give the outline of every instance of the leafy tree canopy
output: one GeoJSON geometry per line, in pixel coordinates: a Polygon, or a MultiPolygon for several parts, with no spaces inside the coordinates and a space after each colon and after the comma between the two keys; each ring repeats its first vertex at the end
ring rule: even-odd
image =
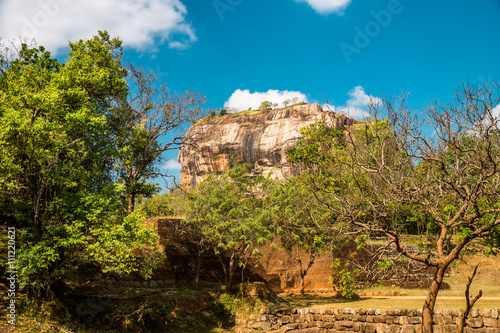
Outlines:
{"type": "Polygon", "coordinates": [[[192,228],[199,231],[213,247],[218,255],[228,255],[229,263],[222,262],[223,268],[226,273],[226,291],[231,292],[234,273],[238,265],[245,265],[250,255],[255,253],[257,246],[261,245],[271,237],[270,230],[263,224],[261,216],[265,208],[263,205],[262,190],[266,180],[260,175],[253,175],[249,174],[252,166],[248,164],[234,166],[221,175],[213,174],[207,177],[193,192],[188,201],[188,210],[186,224],[192,228]]]}
{"type": "MultiPolygon", "coordinates": [[[[68,57],[65,63],[61,63],[42,47],[30,47],[25,44],[11,60],[6,56],[2,57],[0,83],[0,201],[2,222],[17,226],[20,236],[18,268],[21,287],[26,287],[34,295],[56,297],[67,279],[79,278],[79,267],[98,264],[104,272],[128,273],[139,270],[146,277],[161,257],[157,252],[156,233],[143,227],[144,215],[139,211],[129,214],[124,211],[121,198],[125,186],[117,182],[115,164],[118,154],[115,143],[117,139],[110,118],[127,98],[130,89],[126,79],[127,71],[121,63],[121,40],[111,38],[106,32],[100,32],[96,37],[71,43],[68,57]]],[[[2,54],[8,54],[4,47],[2,54]]]]}

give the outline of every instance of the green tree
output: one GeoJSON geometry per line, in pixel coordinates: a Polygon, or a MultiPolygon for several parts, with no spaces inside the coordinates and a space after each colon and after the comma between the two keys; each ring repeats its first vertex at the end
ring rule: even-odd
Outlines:
{"type": "Polygon", "coordinates": [[[307,160],[307,154],[312,154],[312,158],[319,162],[317,166],[311,165],[310,170],[318,169],[310,184],[324,193],[318,202],[326,205],[338,216],[338,220],[351,224],[360,230],[373,231],[387,235],[401,254],[412,260],[435,268],[435,274],[423,307],[423,332],[432,332],[433,310],[446,270],[468,244],[475,239],[484,239],[493,248],[499,245],[500,206],[499,135],[500,120],[493,110],[499,103],[498,85],[478,87],[465,85],[457,93],[455,101],[448,104],[436,103],[416,114],[409,111],[404,98],[386,100],[383,106],[373,106],[372,121],[344,129],[348,136],[342,149],[305,150],[301,160],[307,160]],[[403,245],[401,234],[408,224],[424,220],[438,236],[433,249],[416,254],[409,253],[403,245]],[[323,160],[333,159],[335,163],[322,164],[323,160]],[[379,114],[385,109],[384,120],[379,114]]]}
{"type": "Polygon", "coordinates": [[[111,112],[128,93],[125,70],[121,65],[121,40],[110,38],[106,31],[93,38],[72,43],[66,63],[60,63],[41,47],[33,49],[24,44],[13,59],[3,59],[0,80],[0,203],[3,213],[2,220],[17,226],[21,241],[18,272],[21,287],[27,287],[31,295],[57,297],[63,290],[65,279],[77,277],[80,265],[98,263],[105,272],[127,273],[140,270],[147,277],[159,257],[156,252],[156,237],[154,231],[142,228],[143,216],[139,213],[127,215],[119,208],[119,195],[123,188],[114,182],[116,172],[113,168],[116,155],[108,119],[111,112]],[[143,256],[134,256],[134,251],[143,252],[143,256]]]}
{"type": "Polygon", "coordinates": [[[156,195],[151,198],[144,199],[140,204],[141,210],[145,213],[148,218],[172,216],[182,217],[185,216],[186,204],[187,197],[188,193],[186,189],[182,187],[178,187],[170,190],[160,195],[156,195]]]}
{"type": "MultiPolygon", "coordinates": [[[[201,207],[206,208],[200,202],[200,198],[196,197],[199,195],[193,188],[192,190],[187,192],[187,199],[188,199],[182,209],[187,215],[186,219],[182,221],[182,225],[184,228],[183,232],[189,234],[189,238],[195,242],[197,247],[195,277],[195,285],[198,286],[200,281],[201,267],[203,256],[207,253],[215,250],[215,253],[218,254],[220,250],[215,248],[215,240],[205,233],[207,228],[204,214],[208,211],[204,209],[200,209],[201,207]]],[[[221,261],[225,272],[228,273],[224,261],[221,261]]],[[[226,283],[228,283],[228,277],[226,273],[226,283]]]]}
{"type": "Polygon", "coordinates": [[[225,274],[226,284],[226,291],[230,293],[233,285],[234,275],[238,265],[245,266],[250,256],[257,253],[257,246],[262,244],[270,238],[270,232],[265,226],[259,216],[262,212],[263,202],[260,194],[264,181],[263,177],[250,175],[251,165],[246,164],[234,167],[220,175],[212,174],[199,185],[191,194],[187,217],[185,223],[200,232],[205,238],[208,243],[213,244],[216,253],[219,257],[225,274]],[[228,264],[223,260],[228,257],[228,264]]]}
{"type": "Polygon", "coordinates": [[[348,235],[341,225],[334,223],[335,218],[329,210],[315,202],[313,193],[308,189],[307,185],[298,179],[293,178],[283,182],[275,183],[266,199],[267,216],[269,227],[277,237],[282,247],[298,262],[301,281],[300,293],[304,294],[306,276],[318,255],[326,254],[340,242],[345,240],[348,235]]]}
{"type": "Polygon", "coordinates": [[[259,108],[261,111],[265,111],[271,108],[273,104],[273,103],[269,101],[265,101],[263,102],[262,102],[259,108]]]}

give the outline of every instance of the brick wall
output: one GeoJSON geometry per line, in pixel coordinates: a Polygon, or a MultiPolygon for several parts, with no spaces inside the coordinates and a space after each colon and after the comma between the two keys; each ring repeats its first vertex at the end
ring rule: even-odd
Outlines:
{"type": "MultiPolygon", "coordinates": [[[[349,308],[329,309],[303,309],[274,310],[270,309],[261,309],[259,314],[237,314],[235,333],[248,333],[260,331],[299,333],[328,332],[402,333],[420,333],[422,329],[422,310],[367,309],[353,309],[349,308]]],[[[500,333],[499,309],[472,309],[467,322],[468,326],[465,330],[466,333],[500,333]]],[[[456,333],[458,322],[464,311],[459,309],[448,310],[437,309],[434,316],[434,333],[456,333]]]]}

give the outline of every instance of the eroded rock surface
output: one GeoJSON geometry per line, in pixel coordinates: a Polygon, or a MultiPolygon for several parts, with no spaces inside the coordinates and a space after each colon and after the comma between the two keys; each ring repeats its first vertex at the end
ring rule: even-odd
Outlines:
{"type": "Polygon", "coordinates": [[[222,172],[226,170],[228,163],[232,158],[236,161],[253,164],[255,168],[262,170],[264,177],[269,174],[278,179],[292,176],[294,171],[287,158],[287,152],[301,137],[300,132],[302,128],[318,121],[323,121],[328,128],[342,129],[357,122],[341,114],[323,110],[319,104],[304,104],[258,113],[254,111],[226,115],[207,121],[205,120],[191,126],[185,137],[194,144],[183,146],[177,159],[182,166],[181,175],[181,183],[195,186],[209,174],[215,172],[222,172]]]}

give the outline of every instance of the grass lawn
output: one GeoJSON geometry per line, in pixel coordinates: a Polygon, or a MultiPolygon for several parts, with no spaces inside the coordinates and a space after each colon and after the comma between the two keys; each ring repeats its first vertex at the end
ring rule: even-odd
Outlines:
{"type": "MultiPolygon", "coordinates": [[[[475,296],[481,289],[483,296],[476,304],[474,308],[500,308],[500,256],[494,256],[486,257],[481,253],[464,256],[463,260],[457,261],[450,270],[451,274],[444,279],[450,286],[449,290],[440,290],[436,307],[438,309],[444,309],[465,308],[465,287],[469,277],[472,273],[474,267],[479,264],[478,272],[471,286],[471,295],[475,296]]],[[[356,300],[337,299],[332,297],[313,295],[299,296],[280,294],[284,302],[278,306],[284,308],[337,308],[341,307],[360,308],[412,309],[421,309],[428,291],[427,289],[405,289],[394,286],[380,286],[366,289],[362,291],[375,292],[385,295],[395,291],[407,295],[402,297],[362,297],[356,300]]]]}
{"type": "MultiPolygon", "coordinates": [[[[330,297],[310,295],[304,296],[282,296],[284,302],[278,307],[283,308],[320,308],[324,309],[331,308],[366,308],[389,309],[420,309],[423,307],[424,299],[412,297],[398,297],[376,298],[363,298],[356,300],[349,300],[337,299],[330,297]]],[[[465,308],[465,300],[461,299],[438,299],[435,309],[444,309],[465,308]]],[[[500,308],[500,298],[496,300],[480,300],[476,303],[475,308],[500,308]]]]}

